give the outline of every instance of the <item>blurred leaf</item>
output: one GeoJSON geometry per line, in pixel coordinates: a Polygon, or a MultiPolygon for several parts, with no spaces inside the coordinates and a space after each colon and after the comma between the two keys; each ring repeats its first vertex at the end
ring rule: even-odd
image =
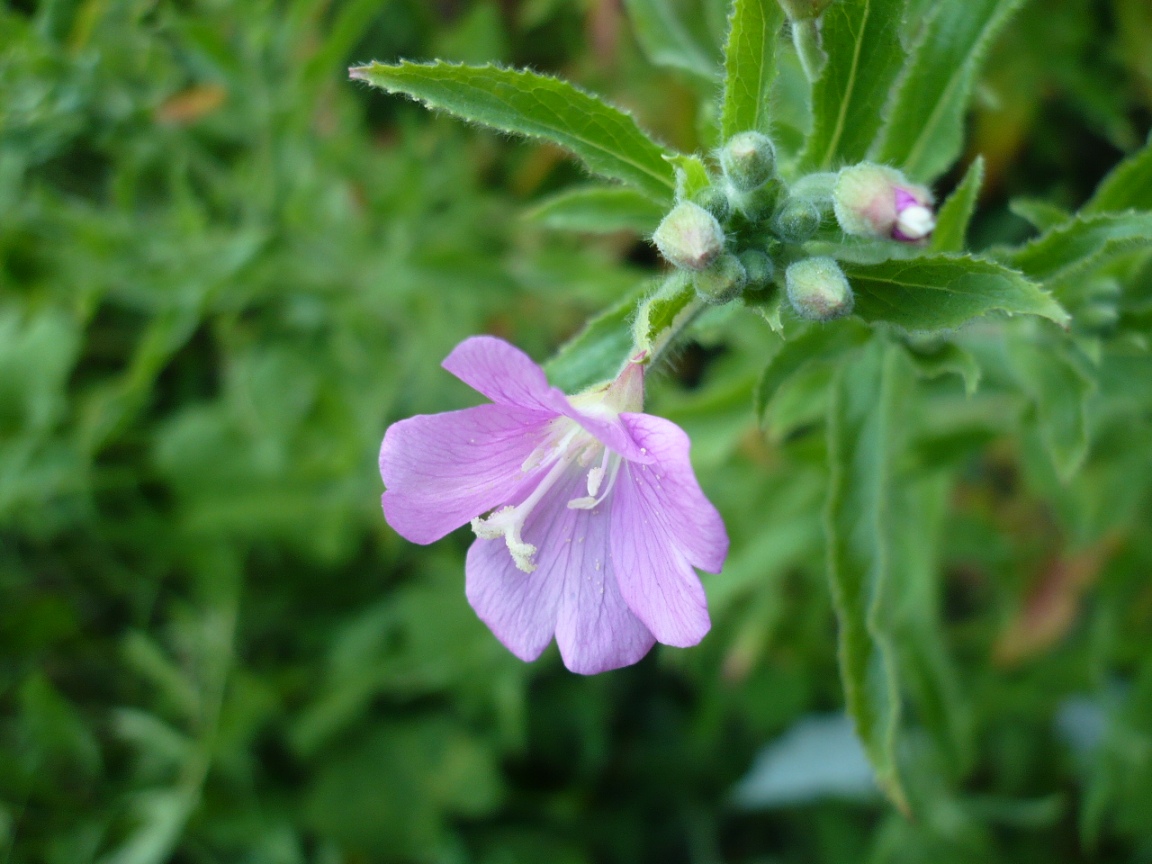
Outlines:
{"type": "Polygon", "coordinates": [[[845,264],[843,268],[856,294],[855,313],[869,322],[885,321],[911,330],[932,330],[956,327],[975,317],[999,310],[1014,314],[1038,315],[1062,324],[1069,322],[1069,316],[1053,298],[1020,273],[985,259],[953,255],[928,255],[903,261],[895,260],[872,265],[845,264]]]}
{"type": "Polygon", "coordinates": [[[594,384],[613,379],[619,373],[633,346],[631,322],[634,318],[639,303],[645,292],[645,286],[639,286],[635,292],[587,322],[583,329],[562,346],[543,366],[552,384],[569,393],[575,393],[594,384]]]}
{"type": "Polygon", "coordinates": [[[1073,217],[1068,211],[1048,201],[1040,199],[1016,197],[1010,200],[1009,205],[1010,211],[1028,222],[1039,231],[1044,232],[1067,222],[1073,217]]]}
{"type": "Polygon", "coordinates": [[[189,817],[198,803],[198,795],[186,788],[159,788],[137,792],[132,803],[132,810],[136,824],[132,832],[124,842],[112,851],[99,859],[99,864],[160,864],[168,860],[189,817]]]}
{"type": "Polygon", "coordinates": [[[687,20],[684,14],[684,3],[676,0],[623,0],[639,43],[652,64],[684,70],[706,81],[713,81],[719,77],[719,59],[708,42],[700,38],[700,22],[687,20]]]}
{"type": "Polygon", "coordinates": [[[1025,0],[938,0],[909,56],[908,61],[886,110],[886,119],[876,156],[879,161],[899,167],[915,180],[928,183],[945,172],[960,154],[963,144],[963,125],[972,87],[989,45],[1025,0]]]}
{"type": "Polygon", "coordinates": [[[724,141],[738,133],[751,130],[771,134],[770,100],[776,73],[776,47],[783,21],[783,13],[776,0],[734,0],[730,15],[730,29],[725,57],[725,79],[721,115],[721,137],[724,141]]]}
{"type": "Polygon", "coordinates": [[[535,205],[525,216],[554,229],[596,233],[610,233],[620,231],[632,231],[646,236],[651,234],[664,216],[664,209],[642,194],[627,188],[596,186],[586,186],[563,191],[535,205]]]}
{"type": "Polygon", "coordinates": [[[1081,277],[1119,255],[1146,247],[1152,240],[1152,213],[1135,213],[1107,214],[1076,218],[1071,222],[1054,227],[1018,250],[1007,254],[1007,260],[1027,276],[1042,282],[1069,281],[1081,277]]]}
{"type": "Polygon", "coordinates": [[[864,344],[870,336],[868,329],[847,322],[824,327],[816,326],[797,337],[784,342],[765,367],[754,390],[754,414],[763,425],[766,414],[777,391],[790,379],[813,363],[837,359],[844,352],[864,344]]]}
{"type": "Polygon", "coordinates": [[[908,353],[918,374],[925,378],[935,378],[952,374],[959,376],[964,382],[965,392],[970,396],[976,392],[983,374],[978,361],[970,351],[952,342],[945,342],[929,349],[911,348],[908,353]]]}
{"type": "Polygon", "coordinates": [[[1119,212],[1131,210],[1152,210],[1152,138],[1142,148],[1119,164],[1101,181],[1092,197],[1080,211],[1086,215],[1107,212],[1119,212]]]}
{"type": "Polygon", "coordinates": [[[812,94],[813,125],[804,150],[803,163],[813,170],[827,170],[864,159],[880,129],[890,88],[900,70],[905,54],[899,37],[905,0],[840,0],[827,9],[822,18],[821,37],[829,60],[822,75],[814,84],[812,94]]]}
{"type": "Polygon", "coordinates": [[[527,71],[502,69],[494,66],[473,67],[443,63],[424,64],[404,63],[393,65],[374,63],[350,70],[351,76],[391,93],[401,93],[437,109],[508,132],[548,140],[575,153],[595,173],[630,184],[659,203],[669,203],[675,185],[672,170],[664,158],[668,152],[650,139],[630,116],[566,82],[527,71]]]}
{"type": "Polygon", "coordinates": [[[933,252],[947,253],[964,251],[967,231],[980,194],[984,173],[984,160],[979,155],[969,166],[962,181],[939,209],[937,216],[937,223],[931,238],[930,245],[933,252]]]}
{"type": "Polygon", "coordinates": [[[905,812],[908,807],[897,763],[897,741],[901,709],[893,626],[894,606],[892,560],[893,530],[890,507],[894,438],[900,425],[899,397],[907,393],[896,350],[878,338],[841,365],[834,380],[828,418],[830,481],[826,513],[829,574],[839,627],[839,659],[847,708],[881,787],[892,803],[905,812]]]}

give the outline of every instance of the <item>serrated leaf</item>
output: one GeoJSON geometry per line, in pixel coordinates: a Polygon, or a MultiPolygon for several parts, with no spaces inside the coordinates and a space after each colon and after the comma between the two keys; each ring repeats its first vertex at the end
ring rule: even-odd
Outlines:
{"type": "Polygon", "coordinates": [[[1056,300],[1023,275],[1000,264],[983,259],[953,255],[929,255],[908,260],[896,260],[873,264],[842,264],[855,293],[855,313],[869,322],[887,322],[911,330],[933,330],[957,327],[973,318],[994,311],[1042,316],[1065,326],[1070,317],[1056,300]]]}
{"type": "Polygon", "coordinates": [[[847,321],[824,326],[814,326],[798,337],[785,342],[771,359],[759,378],[754,393],[754,410],[756,418],[762,423],[776,393],[787,381],[813,363],[832,360],[844,353],[865,343],[870,335],[866,327],[847,321]]]}
{"type": "Polygon", "coordinates": [[[823,13],[822,38],[828,61],[823,73],[812,89],[813,124],[802,161],[812,169],[825,170],[865,159],[880,128],[890,88],[901,67],[905,54],[900,38],[904,0],[840,0],[823,13]]]}
{"type": "Polygon", "coordinates": [[[636,349],[648,352],[650,357],[661,352],[678,333],[697,315],[703,305],[697,296],[692,279],[682,272],[677,272],[664,283],[659,290],[640,304],[633,330],[633,338],[636,349]]]}
{"type": "Polygon", "coordinates": [[[1091,199],[1084,206],[1081,211],[1085,215],[1107,212],[1120,212],[1132,209],[1143,210],[1152,210],[1152,137],[1143,148],[1120,163],[1102,180],[1091,199]]]}
{"type": "Polygon", "coordinates": [[[840,367],[833,381],[828,417],[829,490],[825,516],[828,567],[839,630],[840,671],[848,710],[882,790],[897,807],[907,812],[907,803],[897,765],[896,742],[900,719],[900,693],[893,633],[892,525],[889,500],[893,458],[893,442],[900,425],[898,396],[907,389],[899,379],[897,350],[876,339],[840,367]]]}
{"type": "Polygon", "coordinates": [[[628,230],[647,235],[654,231],[665,213],[664,209],[646,196],[631,189],[611,186],[586,186],[567,190],[543,200],[526,213],[525,217],[555,229],[595,233],[609,233],[628,230]]]}
{"type": "Polygon", "coordinates": [[[1078,472],[1088,452],[1089,446],[1087,400],[1095,390],[1095,381],[1088,371],[1086,363],[1076,356],[1072,347],[1065,342],[1051,340],[1041,343],[1031,340],[1016,339],[1010,345],[1010,355],[1021,386],[1031,398],[1036,410],[1040,436],[1060,480],[1067,482],[1078,472]]]}
{"type": "Polygon", "coordinates": [[[707,81],[715,81],[719,76],[719,59],[709,45],[696,36],[697,29],[685,21],[676,5],[668,0],[625,0],[625,7],[639,43],[646,56],[655,65],[681,69],[707,81]]]}
{"type": "Polygon", "coordinates": [[[646,288],[642,286],[632,293],[588,322],[575,336],[563,345],[543,367],[551,383],[568,393],[574,393],[600,382],[614,378],[628,358],[633,345],[632,323],[646,288]]]}
{"type": "Polygon", "coordinates": [[[984,176],[984,161],[982,156],[978,156],[970,165],[963,179],[951,195],[939,209],[936,227],[932,236],[931,247],[934,252],[963,252],[968,227],[978,199],[984,176]]]}
{"type": "Polygon", "coordinates": [[[946,342],[929,351],[909,349],[909,355],[918,374],[922,377],[931,379],[948,375],[957,375],[963,380],[966,393],[970,396],[976,392],[982,376],[982,371],[978,362],[973,354],[955,343],[946,342]]]}
{"type": "Polygon", "coordinates": [[[963,142],[963,123],[975,77],[991,42],[1025,0],[938,0],[912,51],[888,108],[880,145],[875,151],[876,160],[901,167],[913,179],[928,183],[944,172],[960,154],[963,142]]]}
{"type": "Polygon", "coordinates": [[[1050,282],[1079,278],[1117,256],[1145,246],[1152,241],[1152,213],[1131,212],[1123,214],[1103,214],[1078,218],[1049,230],[1023,247],[1007,256],[1009,262],[1030,277],[1039,281],[1050,282]]]}
{"type": "Polygon", "coordinates": [[[629,184],[660,203],[669,203],[675,183],[672,168],[664,157],[670,153],[646,135],[631,116],[567,82],[523,70],[505,69],[493,66],[469,66],[443,63],[419,64],[405,62],[393,65],[376,62],[349,70],[351,77],[390,92],[406,95],[436,109],[510,133],[547,140],[569,150],[584,161],[592,172],[629,184]]]}
{"type": "Polygon", "coordinates": [[[1009,209],[1014,215],[1018,216],[1026,221],[1039,231],[1044,232],[1067,222],[1072,218],[1072,214],[1066,210],[1048,201],[1042,199],[1023,197],[1018,197],[1010,200],[1009,209]]]}
{"type": "Polygon", "coordinates": [[[772,86],[776,76],[776,44],[783,20],[783,14],[777,0],[735,0],[730,17],[730,28],[725,57],[725,82],[721,113],[721,136],[724,141],[740,132],[752,130],[770,134],[769,102],[772,86]]]}

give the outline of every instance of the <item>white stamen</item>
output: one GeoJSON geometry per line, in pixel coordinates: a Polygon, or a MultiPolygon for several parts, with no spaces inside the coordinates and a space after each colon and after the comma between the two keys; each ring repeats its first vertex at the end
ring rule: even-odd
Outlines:
{"type": "Polygon", "coordinates": [[[935,217],[931,209],[917,204],[908,207],[900,212],[897,221],[897,227],[900,233],[911,240],[917,240],[926,237],[934,230],[936,223],[935,217]]]}
{"type": "Polygon", "coordinates": [[[569,461],[562,458],[563,451],[555,457],[555,463],[530,496],[517,506],[506,506],[487,517],[472,519],[471,526],[476,536],[482,539],[496,539],[503,536],[517,568],[526,573],[532,573],[536,568],[533,558],[537,550],[535,546],[523,540],[520,533],[525,521],[533,509],[569,467],[569,461]]]}
{"type": "Polygon", "coordinates": [[[605,500],[613,488],[619,469],[622,460],[620,456],[604,448],[604,453],[601,465],[589,471],[588,486],[589,496],[570,500],[568,504],[568,509],[582,509],[591,510],[605,500]],[[594,497],[602,484],[607,474],[607,483],[603,492],[599,497],[594,497]]]}

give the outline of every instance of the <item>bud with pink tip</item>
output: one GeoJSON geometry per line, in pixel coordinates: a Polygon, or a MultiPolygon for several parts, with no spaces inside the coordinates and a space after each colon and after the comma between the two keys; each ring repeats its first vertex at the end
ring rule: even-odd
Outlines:
{"type": "Polygon", "coordinates": [[[842,229],[848,234],[889,238],[904,242],[918,242],[928,237],[936,226],[932,195],[927,188],[910,182],[902,173],[889,167],[865,162],[840,170],[833,192],[835,214],[842,229]]]}
{"type": "Polygon", "coordinates": [[[705,270],[723,253],[725,240],[723,229],[715,217],[702,207],[692,202],[685,201],[680,203],[665,217],[653,235],[653,241],[665,259],[680,268],[697,271],[705,270]]]}

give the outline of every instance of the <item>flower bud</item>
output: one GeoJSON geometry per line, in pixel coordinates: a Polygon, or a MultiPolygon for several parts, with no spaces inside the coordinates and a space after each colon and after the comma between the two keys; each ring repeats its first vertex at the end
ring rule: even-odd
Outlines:
{"type": "Polygon", "coordinates": [[[720,305],[736,299],[743,291],[747,285],[748,275],[741,261],[732,253],[725,253],[711,267],[695,274],[694,283],[697,293],[704,302],[714,305],[720,305]]]}
{"type": "Polygon", "coordinates": [[[739,192],[744,193],[750,192],[764,185],[775,173],[775,150],[770,138],[758,132],[751,131],[738,134],[729,139],[720,152],[720,163],[725,175],[734,188],[739,192]]]}
{"type": "Polygon", "coordinates": [[[787,200],[774,219],[774,230],[784,241],[795,243],[800,243],[812,237],[820,227],[821,213],[813,202],[804,198],[793,197],[787,200]]]}
{"type": "Polygon", "coordinates": [[[730,217],[732,208],[731,202],[728,195],[721,189],[715,186],[709,186],[696,193],[694,200],[698,205],[708,212],[717,220],[722,223],[730,217]]]}
{"type": "Polygon", "coordinates": [[[775,274],[775,265],[770,256],[760,250],[747,250],[739,254],[738,258],[747,275],[747,290],[763,290],[770,285],[775,274]]]}
{"type": "Polygon", "coordinates": [[[690,202],[681,202],[668,213],[653,235],[653,241],[665,259],[678,267],[693,270],[703,270],[714,262],[724,249],[724,232],[715,217],[697,204],[690,202]]]}
{"type": "Polygon", "coordinates": [[[834,0],[779,0],[779,4],[789,19],[793,21],[819,18],[834,0]]]}
{"type": "Polygon", "coordinates": [[[841,170],[833,190],[834,210],[841,228],[848,234],[889,238],[905,242],[917,242],[929,236],[935,227],[935,215],[933,210],[931,193],[925,187],[909,182],[900,171],[887,167],[868,163],[862,163],[841,170]]]}
{"type": "Polygon", "coordinates": [[[793,308],[800,317],[814,321],[828,321],[848,315],[853,309],[853,295],[847,279],[837,263],[830,257],[813,257],[796,262],[789,266],[785,275],[787,296],[793,308]]]}
{"type": "Polygon", "coordinates": [[[773,178],[758,188],[743,194],[735,193],[733,197],[734,202],[744,216],[754,222],[760,222],[768,218],[778,207],[781,197],[785,193],[784,184],[778,179],[773,178]]]}

